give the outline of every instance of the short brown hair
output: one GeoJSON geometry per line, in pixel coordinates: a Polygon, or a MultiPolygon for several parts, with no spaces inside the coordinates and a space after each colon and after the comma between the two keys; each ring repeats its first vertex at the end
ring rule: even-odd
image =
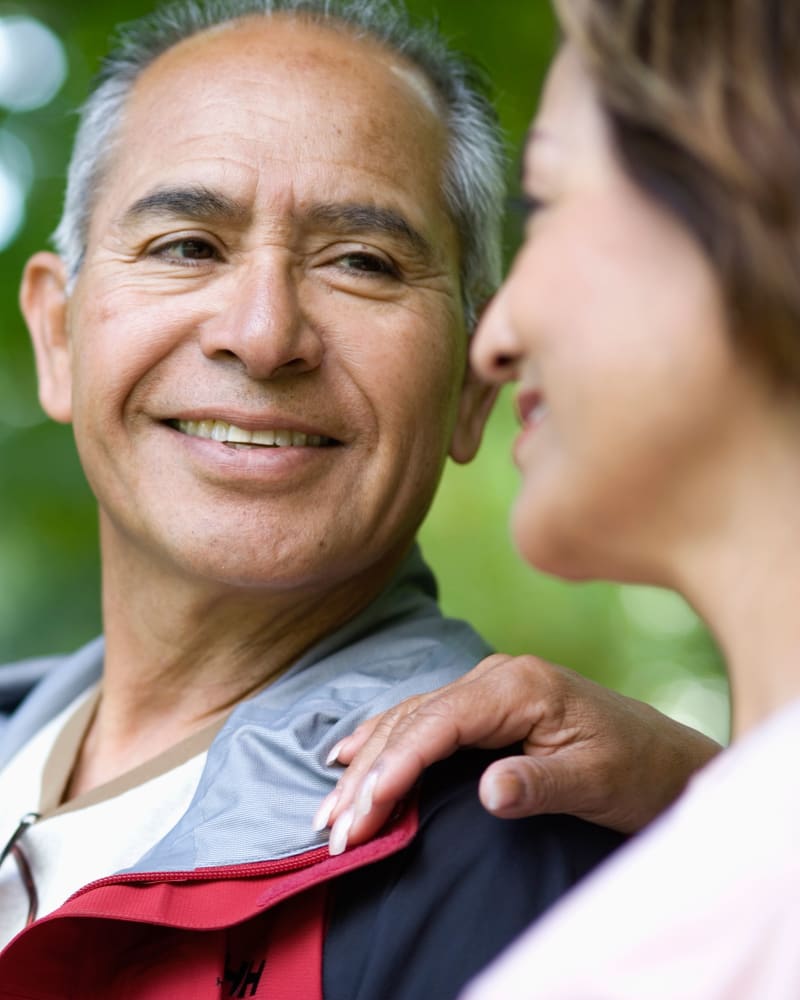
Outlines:
{"type": "Polygon", "coordinates": [[[632,180],[679,218],[702,246],[719,276],[735,338],[783,382],[800,387],[800,5],[794,0],[554,0],[563,30],[582,57],[610,123],[617,154],[632,180]]]}

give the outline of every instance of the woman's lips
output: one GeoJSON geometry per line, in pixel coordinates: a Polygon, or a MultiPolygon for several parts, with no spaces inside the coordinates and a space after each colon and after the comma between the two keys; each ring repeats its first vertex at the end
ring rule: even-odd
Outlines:
{"type": "Polygon", "coordinates": [[[530,428],[541,421],[547,412],[547,406],[540,391],[532,389],[523,389],[516,396],[516,407],[519,420],[524,429],[530,428]]]}
{"type": "Polygon", "coordinates": [[[536,435],[537,429],[546,416],[548,408],[543,396],[539,390],[531,389],[523,389],[516,396],[516,407],[522,430],[514,442],[513,453],[515,464],[522,470],[528,444],[536,435]]]}

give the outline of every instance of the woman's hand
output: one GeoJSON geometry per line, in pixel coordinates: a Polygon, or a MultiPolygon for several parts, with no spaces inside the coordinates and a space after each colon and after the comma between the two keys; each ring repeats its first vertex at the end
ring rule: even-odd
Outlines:
{"type": "Polygon", "coordinates": [[[333,855],[369,838],[384,824],[397,800],[406,795],[426,767],[462,747],[498,748],[521,742],[524,754],[491,763],[481,778],[479,793],[485,809],[500,817],[509,818],[542,813],[568,813],[629,834],[640,829],[677,798],[690,776],[721,749],[716,743],[699,733],[672,720],[643,703],[611,691],[570,670],[533,657],[496,654],[485,659],[468,674],[440,690],[411,698],[365,723],[333,749],[328,763],[349,764],[333,793],[324,801],[314,821],[318,830],[331,824],[330,850],[333,855]]]}

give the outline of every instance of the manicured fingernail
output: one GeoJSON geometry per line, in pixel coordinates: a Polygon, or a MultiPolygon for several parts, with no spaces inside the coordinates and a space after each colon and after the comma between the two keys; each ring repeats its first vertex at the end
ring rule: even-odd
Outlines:
{"type": "Polygon", "coordinates": [[[330,750],[326,759],[326,765],[331,766],[338,762],[338,756],[344,742],[344,740],[340,740],[330,750]]]}
{"type": "Polygon", "coordinates": [[[485,800],[487,808],[492,812],[512,807],[520,801],[523,791],[522,785],[517,776],[512,773],[502,773],[497,775],[491,774],[486,778],[485,800]]]}
{"type": "Polygon", "coordinates": [[[329,854],[332,856],[340,855],[346,850],[348,837],[355,817],[353,809],[349,808],[338,817],[332,828],[329,843],[329,854]]]}
{"type": "Polygon", "coordinates": [[[368,774],[361,787],[357,795],[355,802],[355,816],[360,817],[366,816],[371,811],[373,803],[373,797],[378,778],[378,774],[375,770],[368,774]]]}
{"type": "Polygon", "coordinates": [[[319,832],[326,828],[329,822],[332,813],[338,801],[338,793],[335,790],[326,796],[315,815],[312,824],[313,831],[319,832]]]}

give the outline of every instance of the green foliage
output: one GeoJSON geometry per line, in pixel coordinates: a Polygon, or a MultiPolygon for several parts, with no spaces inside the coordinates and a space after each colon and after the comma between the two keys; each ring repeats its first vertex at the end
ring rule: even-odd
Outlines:
{"type": "MultiPolygon", "coordinates": [[[[74,117],[113,25],[151,10],[153,4],[127,0],[67,7],[57,0],[45,0],[19,8],[0,7],[0,17],[15,14],[37,17],[61,37],[70,69],[62,90],[44,108],[11,113],[0,107],[0,135],[9,134],[29,148],[33,169],[24,224],[0,258],[0,661],[72,648],[99,630],[99,577],[94,503],[79,468],[68,429],[46,422],[37,404],[32,357],[16,301],[20,274],[28,256],[46,245],[59,213],[74,117]]],[[[475,623],[497,647],[512,652],[533,651],[569,665],[611,685],[654,702],[722,737],[726,729],[725,692],[718,655],[704,630],[678,599],[641,588],[620,588],[602,584],[568,585],[534,574],[516,555],[508,538],[507,520],[517,478],[508,456],[515,420],[506,394],[490,423],[480,457],[468,467],[450,467],[422,533],[423,548],[438,570],[446,609],[475,623]]],[[[545,0],[496,0],[490,5],[478,0],[410,0],[412,11],[426,17],[436,13],[447,36],[481,63],[493,79],[509,144],[511,188],[516,185],[519,150],[555,39],[554,24],[545,0]]],[[[510,257],[516,237],[511,224],[506,235],[510,257]]]]}

